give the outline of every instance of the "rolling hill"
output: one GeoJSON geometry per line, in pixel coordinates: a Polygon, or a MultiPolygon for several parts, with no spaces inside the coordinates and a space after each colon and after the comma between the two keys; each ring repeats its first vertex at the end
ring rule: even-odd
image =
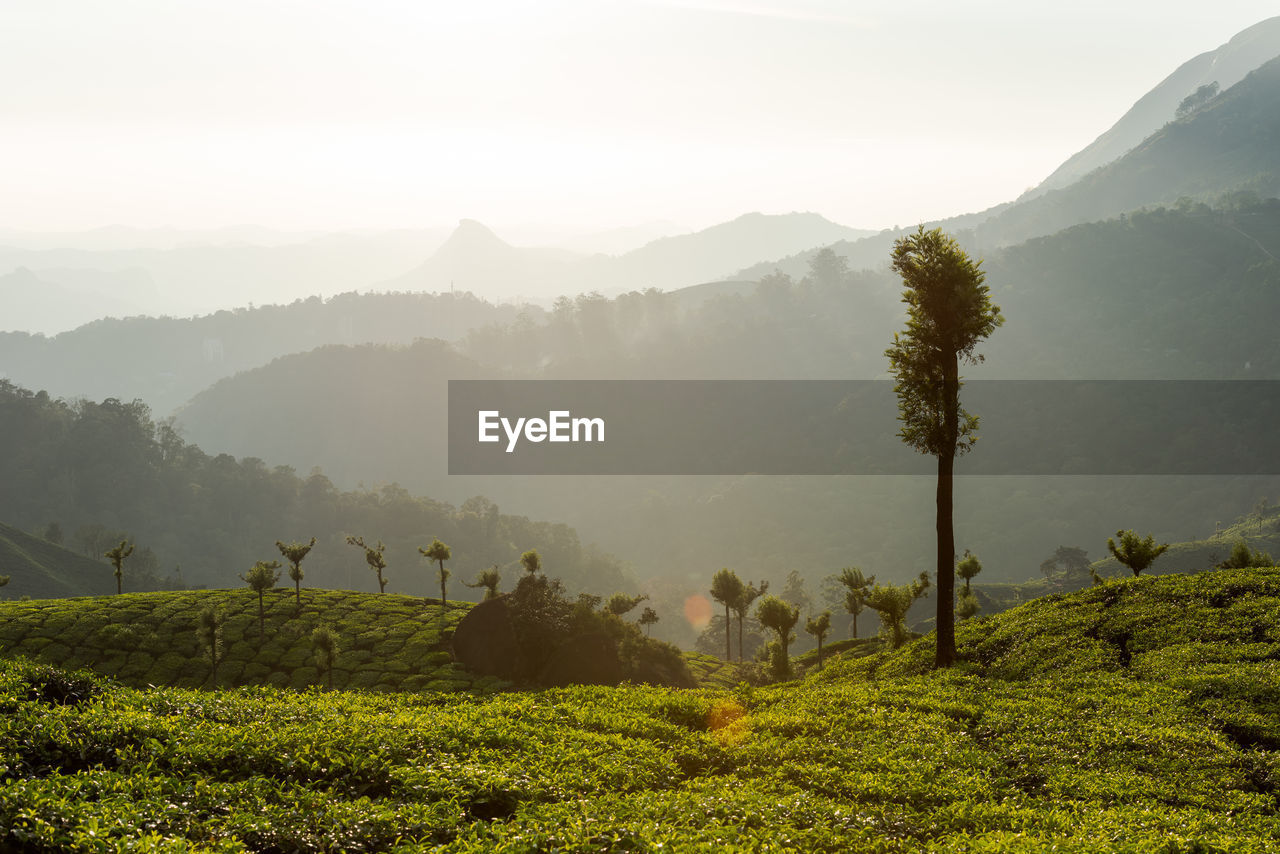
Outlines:
{"type": "Polygon", "coordinates": [[[929,672],[930,637],[899,650],[835,662],[803,681],[772,687],[710,691],[581,687],[532,693],[391,695],[356,692],[136,690],[22,661],[0,661],[0,843],[21,850],[93,850],[142,842],[151,850],[360,851],[431,849],[446,851],[716,849],[843,851],[1067,851],[1270,852],[1279,844],[1280,740],[1276,626],[1280,621],[1280,569],[1119,581],[1070,596],[1045,598],[990,619],[969,622],[957,634],[963,663],[951,671],[929,672]]]}
{"type": "Polygon", "coordinates": [[[100,560],[94,560],[7,525],[0,523],[0,575],[10,575],[10,582],[0,589],[0,597],[15,599],[23,597],[38,598],[64,597],[107,594],[116,590],[112,567],[100,560]]]}

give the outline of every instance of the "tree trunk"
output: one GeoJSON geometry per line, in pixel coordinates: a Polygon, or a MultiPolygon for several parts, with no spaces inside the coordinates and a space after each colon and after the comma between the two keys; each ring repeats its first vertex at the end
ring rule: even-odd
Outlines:
{"type": "Polygon", "coordinates": [[[726,618],[725,628],[726,634],[726,662],[732,662],[731,647],[731,629],[730,608],[726,601],[726,610],[725,614],[726,618]]]}
{"type": "Polygon", "coordinates": [[[744,615],[740,614],[738,619],[739,635],[739,662],[743,662],[744,648],[743,639],[744,635],[743,631],[744,615]]]}
{"type": "Polygon", "coordinates": [[[852,613],[852,639],[858,639],[858,634],[857,625],[858,615],[857,613],[852,613]]]}
{"type": "Polygon", "coordinates": [[[300,611],[300,581],[295,579],[295,588],[296,606],[300,611]]]}
{"type": "Polygon", "coordinates": [[[259,598],[260,626],[260,639],[265,639],[265,621],[263,601],[263,594],[260,590],[258,594],[259,598]]]}
{"type": "Polygon", "coordinates": [[[944,381],[944,394],[947,402],[945,417],[946,446],[938,457],[938,473],[936,507],[937,563],[937,606],[936,623],[937,637],[935,667],[947,667],[954,663],[956,656],[954,629],[955,557],[953,517],[953,473],[956,441],[958,437],[958,365],[954,359],[949,366],[944,381]]]}

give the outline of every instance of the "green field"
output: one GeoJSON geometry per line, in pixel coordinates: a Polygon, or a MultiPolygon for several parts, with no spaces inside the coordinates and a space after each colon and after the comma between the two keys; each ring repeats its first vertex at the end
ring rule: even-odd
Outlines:
{"type": "Polygon", "coordinates": [[[584,687],[480,696],[464,692],[383,693],[255,688],[215,691],[126,688],[19,660],[0,664],[0,849],[21,850],[420,851],[641,850],[1269,852],[1280,843],[1280,569],[1263,569],[1133,579],[1041,600],[959,627],[961,665],[948,672],[928,671],[929,636],[895,652],[842,658],[802,681],[765,688],[698,690],[584,687]]]}

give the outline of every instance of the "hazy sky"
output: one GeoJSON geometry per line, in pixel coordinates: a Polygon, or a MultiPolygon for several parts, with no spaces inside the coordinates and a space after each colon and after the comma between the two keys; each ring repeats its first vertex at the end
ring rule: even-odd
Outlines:
{"type": "Polygon", "coordinates": [[[948,0],[841,2],[822,0],[554,0],[483,2],[360,0],[5,0],[0,12],[0,228],[55,230],[117,224],[201,228],[246,223],[296,229],[439,226],[467,216],[495,225],[538,223],[609,227],[663,218],[698,228],[750,211],[814,210],[849,225],[878,228],[978,209],[1013,198],[1099,134],[1176,66],[1276,12],[1275,2],[948,0]]]}

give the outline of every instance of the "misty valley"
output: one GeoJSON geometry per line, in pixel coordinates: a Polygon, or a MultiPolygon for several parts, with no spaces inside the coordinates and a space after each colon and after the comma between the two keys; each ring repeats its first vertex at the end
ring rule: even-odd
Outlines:
{"type": "MultiPolygon", "coordinates": [[[[0,852],[851,851],[1273,852],[1280,849],[1280,534],[1280,336],[1280,18],[1268,19],[1181,65],[1039,185],[988,209],[874,231],[812,213],[749,213],[696,230],[665,222],[562,233],[541,222],[510,242],[474,218],[456,226],[285,233],[254,226],[0,233],[0,852]]],[[[679,14],[765,19],[796,30],[842,16],[804,4],[687,9],[679,14]]]]}

